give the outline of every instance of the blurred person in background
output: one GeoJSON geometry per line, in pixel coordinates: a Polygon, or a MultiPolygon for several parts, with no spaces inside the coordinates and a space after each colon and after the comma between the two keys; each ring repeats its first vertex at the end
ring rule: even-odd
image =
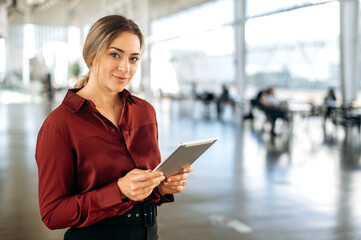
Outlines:
{"type": "Polygon", "coordinates": [[[222,116],[224,109],[224,105],[228,103],[230,103],[233,108],[233,102],[230,94],[229,91],[228,87],[226,85],[222,85],[222,91],[218,98],[217,99],[217,116],[220,120],[222,117],[222,116]]]}
{"type": "Polygon", "coordinates": [[[275,91],[273,87],[271,87],[264,91],[262,94],[260,101],[262,105],[263,109],[265,113],[269,119],[271,124],[271,134],[272,136],[276,136],[275,128],[275,124],[277,119],[282,119],[286,121],[288,123],[289,119],[287,115],[287,111],[285,109],[281,108],[281,102],[279,98],[275,95],[275,91]]]}
{"type": "Polygon", "coordinates": [[[337,102],[337,99],[335,94],[334,89],[330,88],[327,93],[327,94],[324,99],[324,104],[326,108],[324,118],[326,119],[330,117],[332,112],[335,110],[337,102]]]}
{"type": "Polygon", "coordinates": [[[44,122],[38,135],[35,157],[38,165],[40,214],[46,226],[51,229],[58,229],[70,227],[65,234],[64,239],[126,239],[130,240],[158,239],[157,230],[157,205],[174,200],[173,194],[183,192],[187,183],[187,173],[192,172],[192,167],[184,168],[182,173],[165,178],[161,171],[151,172],[160,162],[161,157],[158,145],[158,131],[155,110],[148,102],[133,95],[125,89],[136,72],[144,47],[143,36],[137,24],[117,14],[100,18],[90,29],[83,48],[83,57],[89,69],[89,73],[76,84],[74,89],[68,91],[61,105],[50,114],[44,122]]]}
{"type": "Polygon", "coordinates": [[[265,91],[262,89],[263,90],[259,90],[255,96],[250,100],[250,109],[248,114],[244,116],[243,117],[244,120],[250,119],[253,120],[254,118],[255,117],[253,112],[255,108],[262,110],[263,110],[263,106],[261,102],[262,96],[263,95],[265,91]]]}

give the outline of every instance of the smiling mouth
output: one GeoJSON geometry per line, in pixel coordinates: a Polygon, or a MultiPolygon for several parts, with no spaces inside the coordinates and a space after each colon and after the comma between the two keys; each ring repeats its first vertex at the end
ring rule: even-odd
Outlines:
{"type": "Polygon", "coordinates": [[[127,81],[128,78],[124,77],[117,76],[113,75],[113,77],[117,80],[122,82],[127,81]]]}

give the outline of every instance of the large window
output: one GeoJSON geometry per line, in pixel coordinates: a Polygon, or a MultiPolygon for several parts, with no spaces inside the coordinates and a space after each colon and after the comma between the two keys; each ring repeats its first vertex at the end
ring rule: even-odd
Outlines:
{"type": "Polygon", "coordinates": [[[339,88],[339,6],[338,2],[330,2],[330,3],[296,9],[296,10],[283,12],[249,19],[246,24],[246,33],[247,55],[246,73],[249,78],[249,86],[257,88],[272,86],[280,88],[303,89],[325,89],[329,87],[339,88]]]}
{"type": "Polygon", "coordinates": [[[246,0],[247,4],[247,14],[246,12],[247,17],[252,17],[261,15],[265,15],[274,12],[288,10],[293,8],[307,6],[311,6],[317,4],[332,2],[332,0],[272,0],[273,1],[265,0],[246,0]]]}
{"type": "MultiPolygon", "coordinates": [[[[246,26],[246,73],[248,81],[246,85],[250,89],[257,89],[272,86],[279,88],[296,89],[323,90],[329,87],[339,88],[340,83],[339,78],[339,1],[303,0],[278,0],[274,1],[260,0],[247,1],[246,8],[247,21],[246,26]]],[[[221,0],[207,3],[200,6],[153,22],[151,29],[152,34],[151,53],[151,73],[152,89],[167,92],[188,92],[196,86],[198,90],[208,90],[217,91],[223,83],[231,85],[235,83],[235,70],[234,53],[235,49],[234,22],[234,0],[221,0]]]]}
{"type": "Polygon", "coordinates": [[[152,89],[170,93],[178,93],[176,92],[189,93],[194,86],[199,91],[207,90],[216,91],[221,89],[222,83],[228,83],[233,84],[234,80],[234,31],[231,25],[234,19],[233,10],[233,0],[222,0],[220,1],[213,1],[202,5],[153,22],[151,29],[153,42],[150,46],[151,48],[151,73],[152,89]]]}

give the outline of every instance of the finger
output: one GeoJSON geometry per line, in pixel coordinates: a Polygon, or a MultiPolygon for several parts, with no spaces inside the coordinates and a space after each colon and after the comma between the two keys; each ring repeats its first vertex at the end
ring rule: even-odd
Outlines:
{"type": "Polygon", "coordinates": [[[158,171],[154,171],[154,173],[157,173],[161,175],[165,175],[164,174],[162,171],[156,170],[158,171]]]}
{"type": "Polygon", "coordinates": [[[186,184],[188,183],[187,180],[182,180],[180,181],[172,182],[168,183],[168,186],[174,186],[175,187],[188,185],[186,184]]]}
{"type": "Polygon", "coordinates": [[[180,181],[168,182],[164,182],[164,186],[165,185],[168,187],[173,187],[182,186],[186,186],[187,184],[187,180],[182,180],[180,181]]]}
{"type": "Polygon", "coordinates": [[[147,173],[145,177],[146,178],[145,181],[153,180],[158,181],[163,181],[165,178],[164,174],[163,173],[163,172],[158,171],[156,172],[147,173]]]}
{"type": "Polygon", "coordinates": [[[170,177],[166,178],[166,182],[170,182],[177,181],[186,180],[188,178],[188,174],[184,173],[180,174],[177,174],[170,177]]]}
{"type": "Polygon", "coordinates": [[[165,190],[169,193],[179,193],[185,190],[185,186],[179,185],[175,186],[163,186],[168,190],[165,190]]]}
{"type": "Polygon", "coordinates": [[[127,195],[127,194],[131,193],[133,196],[139,193],[144,193],[142,192],[147,191],[148,188],[154,189],[153,188],[159,185],[165,178],[166,177],[162,176],[155,178],[151,178],[144,180],[144,176],[137,174],[131,174],[127,179],[129,180],[124,179],[122,179],[126,181],[125,184],[121,180],[121,191],[127,195]]]}
{"type": "Polygon", "coordinates": [[[151,178],[144,181],[137,182],[137,187],[138,189],[142,189],[153,188],[157,186],[163,181],[164,181],[165,177],[163,176],[162,176],[155,178],[151,178]]]}
{"type": "Polygon", "coordinates": [[[149,179],[160,178],[164,178],[163,172],[158,171],[154,172],[147,172],[145,171],[140,174],[140,172],[136,172],[138,173],[132,175],[132,179],[135,181],[140,181],[138,182],[146,181],[151,180],[149,179]]]}
{"type": "Polygon", "coordinates": [[[193,167],[192,166],[188,166],[184,168],[183,168],[182,172],[185,173],[189,173],[193,171],[193,167]]]}
{"type": "Polygon", "coordinates": [[[143,183],[138,183],[137,185],[130,188],[126,193],[127,193],[126,196],[130,199],[136,201],[142,200],[149,196],[151,194],[155,187],[159,186],[157,185],[150,185],[147,183],[141,182],[143,183]]]}
{"type": "Polygon", "coordinates": [[[133,174],[141,174],[139,175],[145,174],[152,173],[153,177],[155,175],[163,175],[165,174],[161,171],[156,171],[152,172],[152,170],[148,169],[149,170],[137,169],[136,168],[132,170],[128,173],[133,174]]]}

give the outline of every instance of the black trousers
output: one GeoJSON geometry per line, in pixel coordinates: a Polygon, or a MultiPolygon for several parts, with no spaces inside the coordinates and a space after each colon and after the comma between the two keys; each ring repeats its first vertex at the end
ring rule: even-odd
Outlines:
{"type": "Polygon", "coordinates": [[[88,227],[80,228],[70,227],[64,236],[64,240],[138,240],[158,240],[156,214],[156,206],[152,201],[145,204],[137,204],[130,210],[121,216],[105,219],[88,227]]]}

